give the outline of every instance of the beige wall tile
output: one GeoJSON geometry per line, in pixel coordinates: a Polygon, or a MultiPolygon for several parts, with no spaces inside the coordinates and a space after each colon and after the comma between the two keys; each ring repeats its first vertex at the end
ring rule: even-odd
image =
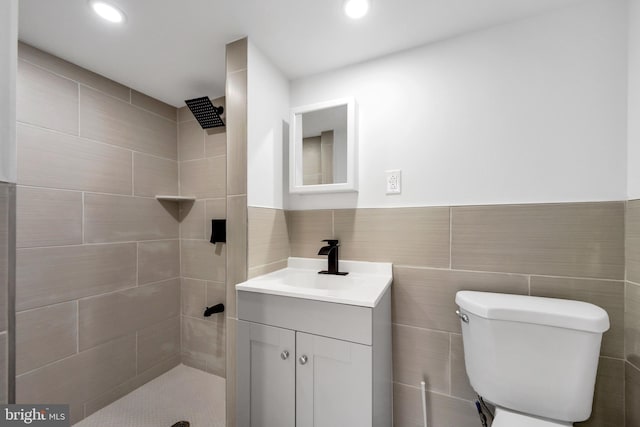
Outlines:
{"type": "Polygon", "coordinates": [[[228,317],[235,317],[237,312],[235,285],[246,280],[248,271],[247,264],[247,200],[246,196],[227,197],[227,233],[229,237],[227,240],[227,247],[228,255],[227,259],[226,280],[227,290],[226,294],[227,304],[226,312],[228,317]]]}
{"type": "Polygon", "coordinates": [[[640,200],[635,200],[627,202],[626,213],[626,223],[625,234],[626,240],[625,244],[626,248],[626,276],[627,280],[637,283],[640,283],[640,200]]]}
{"type": "Polygon", "coordinates": [[[193,196],[197,198],[220,198],[226,196],[226,161],[224,156],[211,158],[181,162],[180,167],[180,177],[181,195],[186,196],[193,196]]]}
{"type": "Polygon", "coordinates": [[[394,279],[392,294],[393,319],[394,323],[402,324],[432,329],[461,333],[460,321],[456,314],[455,293],[460,290],[469,290],[518,294],[528,294],[528,280],[526,276],[510,274],[470,272],[404,267],[394,267],[393,271],[394,279]]]}
{"type": "Polygon", "coordinates": [[[76,353],[77,349],[77,302],[74,301],[16,313],[16,369],[18,375],[27,372],[76,353]]]}
{"type": "MultiPolygon", "coordinates": [[[[206,306],[212,306],[221,303],[225,304],[226,308],[226,286],[224,282],[212,282],[210,281],[206,283],[206,306]]],[[[215,314],[207,319],[212,321],[216,321],[217,317],[224,317],[226,314],[215,314]]]]}
{"type": "Polygon", "coordinates": [[[628,402],[625,406],[625,427],[636,427],[640,425],[640,405],[636,404],[640,401],[640,370],[628,363],[625,363],[625,402],[628,402]]]}
{"type": "Polygon", "coordinates": [[[132,157],[129,151],[71,136],[18,124],[17,129],[18,153],[18,184],[54,188],[101,192],[105,193],[132,194],[132,157]]]}
{"type": "Polygon", "coordinates": [[[567,299],[583,301],[597,305],[606,310],[609,316],[611,327],[603,336],[601,354],[605,356],[623,358],[624,354],[624,282],[618,282],[582,279],[558,278],[531,276],[530,294],[536,296],[567,299]]]}
{"type": "Polygon", "coordinates": [[[180,276],[180,247],[179,240],[169,240],[167,241],[162,241],[142,242],[138,243],[138,284],[142,285],[146,283],[156,282],[172,278],[176,278],[180,276]]]}
{"type": "Polygon", "coordinates": [[[181,242],[181,273],[182,277],[204,280],[223,281],[225,276],[226,251],[227,253],[226,245],[222,243],[214,245],[206,240],[183,240],[181,242]]]}
{"type": "Polygon", "coordinates": [[[202,318],[207,302],[206,292],[207,282],[203,280],[181,278],[181,301],[182,307],[181,311],[182,315],[198,318],[202,318]]]}
{"type": "Polygon", "coordinates": [[[143,372],[164,361],[173,356],[180,354],[180,323],[180,316],[176,316],[157,323],[138,332],[137,343],[137,372],[143,372]]]}
{"type": "Polygon", "coordinates": [[[141,329],[154,325],[162,320],[177,316],[180,312],[180,279],[172,279],[167,281],[84,299],[79,300],[79,347],[81,351],[95,346],[121,336],[131,334],[141,329]]]}
{"type": "Polygon", "coordinates": [[[82,402],[93,399],[133,377],[136,373],[135,358],[135,335],[130,335],[80,353],[31,372],[18,376],[16,387],[18,403],[44,402],[53,403],[71,403],[72,407],[71,411],[77,410],[76,405],[82,407],[82,402]]]}
{"type": "Polygon", "coordinates": [[[82,86],[80,90],[80,135],[89,138],[141,152],[171,159],[177,160],[177,127],[176,123],[86,87],[82,86]]]}
{"type": "Polygon", "coordinates": [[[18,47],[18,56],[22,59],[52,72],[88,86],[110,95],[128,102],[130,98],[130,92],[129,88],[97,74],[54,56],[24,43],[19,42],[18,47]]]}
{"type": "Polygon", "coordinates": [[[154,197],[157,195],[178,195],[178,165],[177,161],[164,159],[139,153],[134,153],[134,195],[141,196],[154,197]]]}
{"type": "Polygon", "coordinates": [[[7,403],[8,395],[7,396],[8,387],[8,383],[7,381],[8,375],[6,374],[7,370],[7,353],[8,355],[7,332],[0,332],[0,372],[2,372],[2,375],[0,375],[0,403],[5,404],[7,403]]]}
{"type": "MultiPolygon", "coordinates": [[[[0,272],[4,272],[0,276],[0,314],[0,333],[4,332],[7,328],[7,304],[8,276],[9,254],[9,212],[13,203],[12,197],[9,193],[13,191],[11,188],[14,184],[0,183],[0,272]]],[[[0,372],[4,372],[3,366],[0,362],[0,372]]]]}
{"type": "Polygon", "coordinates": [[[184,239],[206,239],[207,236],[205,232],[205,208],[206,202],[201,200],[191,203],[185,203],[183,202],[179,204],[180,214],[180,237],[184,239]]]}
{"type": "MultiPolygon", "coordinates": [[[[291,256],[296,257],[319,258],[324,258],[318,255],[318,251],[323,245],[322,240],[334,238],[333,225],[333,211],[329,210],[315,210],[311,211],[286,211],[285,215],[288,231],[291,256]]],[[[345,259],[344,254],[340,258],[345,259]]]]}
{"type": "Polygon", "coordinates": [[[165,103],[135,90],[131,90],[131,102],[132,104],[159,115],[172,121],[177,121],[177,109],[171,105],[165,103]]]}
{"type": "Polygon", "coordinates": [[[154,199],[147,198],[115,196],[96,194],[85,194],[85,243],[94,243],[141,240],[173,239],[179,237],[178,209],[177,204],[172,202],[162,203],[154,199]]]}
{"type": "Polygon", "coordinates": [[[248,207],[248,264],[249,268],[273,263],[288,258],[290,252],[289,245],[289,239],[285,217],[284,210],[252,207],[248,207]]]}
{"type": "Polygon", "coordinates": [[[76,192],[52,190],[24,187],[17,187],[17,248],[82,244],[82,193],[76,192]]]}
{"type": "Polygon", "coordinates": [[[78,135],[78,84],[72,81],[49,72],[24,61],[18,61],[16,113],[18,121],[71,134],[78,135]]]}
{"type": "Polygon", "coordinates": [[[341,243],[340,254],[342,259],[351,259],[369,261],[385,261],[400,265],[443,267],[449,267],[449,208],[430,208],[359,209],[355,210],[334,210],[334,222],[335,236],[341,243]]]}
{"type": "Polygon", "coordinates": [[[394,381],[420,388],[420,381],[424,380],[429,390],[445,393],[449,393],[450,383],[450,358],[449,349],[450,345],[448,333],[400,325],[393,325],[393,377],[394,381]]]}
{"type": "Polygon", "coordinates": [[[227,75],[227,86],[226,90],[227,108],[227,164],[228,172],[227,179],[228,183],[227,192],[228,195],[239,195],[246,194],[247,188],[247,70],[227,75]]]}
{"type": "Polygon", "coordinates": [[[640,370],[640,285],[626,282],[625,309],[625,342],[626,356],[627,360],[635,365],[640,370]]]}
{"type": "Polygon", "coordinates": [[[205,238],[210,240],[211,234],[211,219],[227,219],[226,204],[226,198],[220,198],[218,199],[212,199],[206,201],[205,215],[205,238]]]}
{"type": "Polygon", "coordinates": [[[463,340],[462,335],[456,334],[450,334],[451,344],[451,395],[460,398],[468,400],[474,400],[477,398],[475,392],[471,386],[466,372],[464,354],[463,340]]]}
{"type": "Polygon", "coordinates": [[[591,416],[587,421],[574,424],[577,426],[598,426],[620,426],[624,425],[624,368],[625,361],[621,360],[606,358],[600,358],[594,395],[594,399],[591,416]]]}
{"type": "Polygon", "coordinates": [[[201,159],[205,157],[205,132],[197,121],[187,121],[178,124],[178,155],[180,161],[192,160],[197,159],[201,159]]]}
{"type": "Polygon", "coordinates": [[[225,320],[224,316],[215,317],[214,322],[183,316],[182,321],[182,354],[188,358],[195,361],[200,367],[204,364],[206,371],[223,377],[225,376],[225,320]]]}
{"type": "MultiPolygon", "coordinates": [[[[473,402],[459,399],[436,393],[427,392],[428,425],[436,427],[441,426],[470,427],[476,427],[481,424],[473,402]]],[[[394,401],[394,427],[423,427],[423,419],[421,393],[419,388],[415,388],[395,383],[393,393],[394,401]]]]}
{"type": "Polygon", "coordinates": [[[248,40],[246,37],[230,43],[226,45],[226,68],[227,74],[240,70],[246,69],[248,62],[248,40]]]}
{"type": "Polygon", "coordinates": [[[178,122],[192,121],[196,120],[189,108],[185,105],[185,106],[178,108],[178,122]]]}
{"type": "Polygon", "coordinates": [[[266,274],[282,269],[286,268],[288,264],[288,259],[278,261],[274,263],[263,265],[256,267],[249,268],[248,273],[248,278],[250,279],[262,275],[266,274]]]}
{"type": "Polygon", "coordinates": [[[583,203],[470,207],[457,207],[452,209],[452,267],[458,269],[528,273],[546,275],[601,278],[624,279],[624,203],[620,202],[604,203],[583,203]]]}
{"type": "Polygon", "coordinates": [[[226,415],[227,427],[236,427],[236,394],[237,386],[236,382],[237,374],[236,358],[237,340],[237,320],[232,318],[227,317],[226,322],[227,326],[226,333],[226,415]]]}
{"type": "Polygon", "coordinates": [[[205,156],[208,157],[220,156],[221,155],[226,155],[227,145],[227,139],[226,132],[222,132],[218,133],[213,133],[211,134],[205,133],[205,156]]]}
{"type": "Polygon", "coordinates": [[[17,310],[19,311],[104,293],[135,286],[136,278],[136,243],[119,244],[78,246],[27,249],[18,249],[17,254],[17,281],[16,286],[17,310]]]}

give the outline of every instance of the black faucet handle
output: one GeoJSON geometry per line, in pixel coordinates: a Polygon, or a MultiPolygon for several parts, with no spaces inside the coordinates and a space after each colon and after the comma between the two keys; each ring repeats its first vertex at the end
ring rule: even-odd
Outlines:
{"type": "Polygon", "coordinates": [[[323,242],[327,242],[329,245],[330,246],[339,246],[339,240],[335,239],[325,239],[321,241],[323,242]]]}

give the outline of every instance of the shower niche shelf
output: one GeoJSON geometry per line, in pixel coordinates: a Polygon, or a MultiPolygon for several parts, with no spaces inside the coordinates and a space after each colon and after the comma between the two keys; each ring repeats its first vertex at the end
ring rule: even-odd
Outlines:
{"type": "Polygon", "coordinates": [[[194,202],[196,201],[196,197],[185,196],[169,195],[156,195],[155,198],[160,201],[184,202],[194,202]]]}

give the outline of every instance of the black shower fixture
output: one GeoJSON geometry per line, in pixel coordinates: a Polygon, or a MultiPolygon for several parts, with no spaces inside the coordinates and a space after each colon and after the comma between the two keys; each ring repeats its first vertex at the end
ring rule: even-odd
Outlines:
{"type": "Polygon", "coordinates": [[[208,129],[226,126],[221,117],[224,111],[223,106],[215,107],[209,98],[205,96],[203,97],[186,100],[185,102],[203,129],[208,129]]]}

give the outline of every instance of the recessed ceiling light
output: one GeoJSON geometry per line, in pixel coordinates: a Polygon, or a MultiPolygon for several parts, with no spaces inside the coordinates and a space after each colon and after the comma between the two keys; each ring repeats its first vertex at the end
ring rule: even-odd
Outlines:
{"type": "Polygon", "coordinates": [[[116,23],[120,23],[124,21],[125,17],[124,13],[116,7],[108,3],[101,1],[92,1],[91,6],[95,13],[104,19],[110,22],[116,23]]]}
{"type": "Polygon", "coordinates": [[[366,15],[370,7],[370,0],[346,0],[344,4],[344,8],[345,14],[349,17],[353,19],[359,19],[366,15]]]}

